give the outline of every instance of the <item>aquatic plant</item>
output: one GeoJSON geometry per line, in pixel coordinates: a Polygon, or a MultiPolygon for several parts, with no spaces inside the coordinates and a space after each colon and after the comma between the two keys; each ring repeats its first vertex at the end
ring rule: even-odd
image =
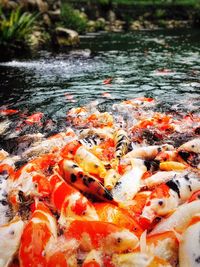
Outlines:
{"type": "Polygon", "coordinates": [[[7,17],[2,11],[0,8],[0,45],[7,45],[15,47],[16,46],[27,46],[30,35],[33,31],[33,26],[34,26],[37,15],[28,13],[29,12],[22,12],[20,8],[16,8],[18,9],[11,11],[11,12],[7,17]]]}
{"type": "Polygon", "coordinates": [[[70,5],[66,3],[63,3],[61,7],[61,18],[63,26],[70,28],[78,32],[79,33],[84,33],[86,30],[88,21],[86,16],[78,10],[72,9],[74,8],[70,5]]]}

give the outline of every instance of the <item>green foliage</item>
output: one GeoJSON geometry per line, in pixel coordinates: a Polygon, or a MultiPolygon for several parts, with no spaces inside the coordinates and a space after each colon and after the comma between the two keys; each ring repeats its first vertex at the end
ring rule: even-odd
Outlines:
{"type": "Polygon", "coordinates": [[[113,1],[107,0],[99,0],[98,2],[102,5],[107,5],[111,3],[113,1]]]}
{"type": "Polygon", "coordinates": [[[160,9],[158,8],[155,12],[155,17],[159,19],[159,18],[163,18],[166,14],[166,11],[164,9],[160,9]]]}
{"type": "Polygon", "coordinates": [[[84,14],[79,11],[72,8],[69,4],[66,3],[61,6],[61,17],[62,23],[65,27],[70,28],[78,32],[79,33],[84,33],[86,30],[88,21],[84,14]]]}
{"type": "Polygon", "coordinates": [[[28,14],[30,13],[24,12],[22,13],[20,9],[19,8],[15,10],[14,10],[10,13],[8,17],[6,17],[3,13],[1,9],[0,12],[0,44],[7,45],[14,45],[19,43],[24,45],[26,44],[31,33],[32,33],[34,24],[36,19],[36,15],[28,14]]]}

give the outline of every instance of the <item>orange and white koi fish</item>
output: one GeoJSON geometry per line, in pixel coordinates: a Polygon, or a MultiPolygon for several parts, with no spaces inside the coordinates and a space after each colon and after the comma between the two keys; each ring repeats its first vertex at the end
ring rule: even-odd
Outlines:
{"type": "Polygon", "coordinates": [[[98,216],[95,209],[88,199],[82,195],[79,191],[72,187],[68,184],[60,177],[56,174],[54,174],[50,179],[50,180],[53,190],[51,194],[51,205],[53,205],[54,209],[60,213],[60,217],[58,222],[63,226],[70,222],[74,220],[84,220],[88,221],[99,220],[98,216]]]}
{"type": "Polygon", "coordinates": [[[111,84],[113,80],[112,76],[111,78],[108,78],[103,81],[103,84],[108,85],[106,84],[111,84]]]}
{"type": "Polygon", "coordinates": [[[143,222],[146,220],[146,222],[152,223],[156,216],[164,216],[170,213],[174,210],[181,204],[188,200],[192,195],[195,191],[200,190],[200,178],[196,177],[185,174],[186,175],[176,177],[176,175],[170,180],[165,183],[167,184],[162,184],[154,189],[149,199],[144,208],[140,217],[140,221],[143,222]]]}
{"type": "Polygon", "coordinates": [[[102,252],[98,250],[93,249],[93,250],[90,251],[87,255],[82,265],[82,267],[93,267],[91,266],[97,267],[101,267],[105,266],[103,264],[103,258],[104,256],[102,252]]]}
{"type": "Polygon", "coordinates": [[[31,161],[22,167],[9,177],[8,182],[8,197],[12,204],[17,208],[20,202],[19,192],[21,192],[24,196],[35,197],[35,196],[44,198],[49,196],[51,192],[51,187],[50,183],[47,178],[47,177],[51,175],[51,170],[57,161],[56,155],[52,154],[48,154],[31,161]]]}
{"type": "Polygon", "coordinates": [[[108,254],[124,252],[124,251],[131,250],[135,249],[138,245],[138,238],[133,233],[126,229],[120,227],[112,223],[97,221],[73,221],[66,230],[64,234],[66,238],[74,238],[80,243],[80,247],[82,251],[90,251],[93,249],[98,249],[103,251],[108,254]]]}
{"type": "Polygon", "coordinates": [[[45,248],[45,253],[44,257],[46,258],[46,266],[51,267],[78,267],[78,253],[79,243],[74,238],[70,239],[66,239],[63,234],[58,237],[59,238],[54,239],[50,239],[50,242],[48,242],[45,248]]]}
{"type": "Polygon", "coordinates": [[[5,266],[9,266],[9,263],[12,261],[13,257],[16,253],[17,252],[20,245],[20,242],[24,227],[24,222],[19,218],[14,218],[12,221],[7,224],[5,224],[2,226],[0,226],[0,266],[4,267],[5,266]]]}
{"type": "Polygon", "coordinates": [[[140,237],[143,231],[142,227],[139,224],[136,219],[132,216],[125,210],[110,203],[95,203],[94,206],[99,216],[100,221],[108,222],[113,223],[119,226],[120,227],[127,229],[134,233],[137,237],[140,237]]]}
{"type": "Polygon", "coordinates": [[[21,238],[21,242],[19,252],[19,256],[20,266],[24,267],[29,266],[39,266],[43,267],[47,266],[47,260],[45,250],[48,243],[51,239],[56,239],[57,235],[57,227],[55,219],[47,207],[43,203],[39,202],[35,205],[35,209],[32,215],[31,219],[25,227],[21,238]]]}

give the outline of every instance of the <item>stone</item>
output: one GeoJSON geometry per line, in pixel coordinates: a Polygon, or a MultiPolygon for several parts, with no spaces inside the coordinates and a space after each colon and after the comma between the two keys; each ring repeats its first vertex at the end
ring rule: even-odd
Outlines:
{"type": "Polygon", "coordinates": [[[26,8],[37,9],[37,1],[35,0],[21,0],[20,2],[22,6],[24,6],[26,8]]]}
{"type": "Polygon", "coordinates": [[[142,24],[139,20],[135,20],[137,21],[133,21],[130,26],[130,30],[140,30],[144,29],[144,28],[142,24]]]}
{"type": "Polygon", "coordinates": [[[60,9],[56,9],[58,10],[50,10],[48,13],[51,19],[51,20],[55,22],[55,21],[59,21],[60,19],[61,12],[60,9]]]}
{"type": "Polygon", "coordinates": [[[48,14],[46,13],[44,14],[43,15],[43,21],[46,26],[50,27],[51,25],[51,20],[48,14]]]}
{"type": "Polygon", "coordinates": [[[99,30],[105,30],[106,22],[107,21],[103,18],[101,17],[97,19],[96,22],[96,29],[99,30]]]}
{"type": "Polygon", "coordinates": [[[38,10],[42,13],[44,13],[48,11],[49,7],[48,8],[48,3],[46,1],[40,0],[36,0],[38,8],[38,10]]]}
{"type": "Polygon", "coordinates": [[[87,31],[90,32],[95,32],[96,30],[96,21],[92,20],[89,20],[87,23],[87,31]]]}
{"type": "Polygon", "coordinates": [[[46,44],[50,42],[50,37],[48,33],[45,33],[45,32],[38,29],[39,30],[35,30],[31,35],[29,39],[29,43],[31,48],[33,49],[37,49],[44,45],[45,44],[46,44]]]}
{"type": "Polygon", "coordinates": [[[80,40],[79,41],[79,36],[77,32],[73,30],[61,27],[57,27],[55,31],[56,35],[56,40],[58,45],[62,47],[69,46],[75,46],[79,44],[80,40]]]}
{"type": "Polygon", "coordinates": [[[109,10],[108,15],[108,19],[110,23],[114,23],[114,22],[116,19],[116,14],[111,10],[109,10]]]}
{"type": "Polygon", "coordinates": [[[15,9],[19,7],[18,3],[14,1],[9,1],[8,4],[7,8],[10,9],[15,9]]]}

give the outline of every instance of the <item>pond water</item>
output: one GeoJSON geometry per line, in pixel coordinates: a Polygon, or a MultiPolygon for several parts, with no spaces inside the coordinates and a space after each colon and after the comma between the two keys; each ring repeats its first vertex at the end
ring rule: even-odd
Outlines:
{"type": "Polygon", "coordinates": [[[31,58],[25,58],[15,59],[9,62],[0,63],[0,92],[1,106],[23,110],[27,110],[31,113],[37,111],[41,111],[55,119],[60,118],[64,118],[68,109],[74,106],[81,106],[89,103],[95,100],[99,100],[99,106],[102,110],[112,105],[111,103],[140,96],[144,96],[153,97],[160,101],[160,107],[168,109],[187,109],[194,112],[199,110],[200,101],[200,31],[194,30],[176,30],[165,31],[160,30],[156,31],[140,31],[131,33],[93,34],[85,36],[81,38],[81,46],[77,49],[67,53],[55,53],[43,51],[31,58]],[[112,78],[111,84],[104,84],[103,81],[108,78],[112,78]]]}

